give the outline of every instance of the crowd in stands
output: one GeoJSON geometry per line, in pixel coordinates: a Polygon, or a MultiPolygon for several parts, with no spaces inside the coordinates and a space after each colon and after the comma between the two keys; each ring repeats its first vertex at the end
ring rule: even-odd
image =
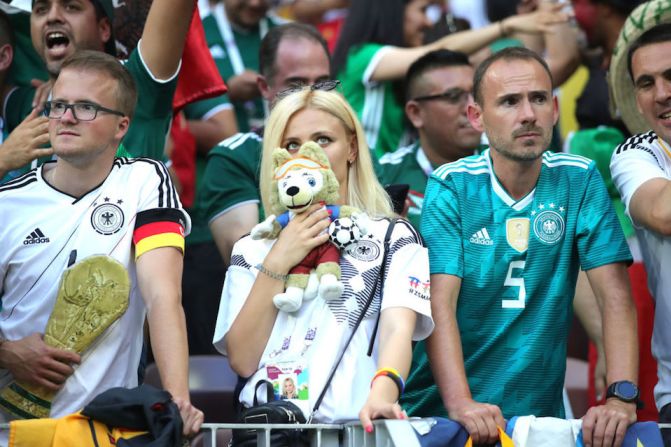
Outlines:
{"type": "MultiPolygon", "coordinates": [[[[16,0],[0,4],[0,293],[0,423],[37,416],[36,404],[54,419],[75,413],[106,388],[138,386],[147,362],[156,362],[162,383],[177,405],[188,438],[198,432],[205,415],[189,401],[188,355],[224,355],[239,378],[239,401],[244,408],[257,404],[260,383],[271,382],[278,400],[292,400],[306,416],[323,423],[358,419],[369,433],[376,418],[443,417],[461,423],[476,444],[491,444],[514,415],[565,418],[564,381],[574,312],[590,342],[590,409],[581,417],[586,446],[619,446],[635,421],[671,422],[671,68],[671,2],[667,0],[138,0],[16,0]],[[338,273],[302,274],[303,305],[289,313],[278,305],[298,278],[294,266],[322,255],[340,213],[351,210],[360,237],[339,251],[338,273]],[[127,271],[130,290],[127,310],[84,350],[75,353],[64,340],[85,336],[71,327],[99,324],[101,312],[93,301],[109,299],[118,283],[104,264],[81,262],[96,254],[113,258],[127,271]],[[337,203],[294,203],[290,219],[278,218],[274,188],[287,187],[296,202],[324,168],[333,170],[337,203]],[[328,163],[306,156],[311,141],[325,152],[328,163]],[[76,291],[66,285],[65,274],[83,277],[76,291]],[[278,230],[274,239],[258,237],[262,225],[278,230]],[[277,163],[275,148],[284,148],[288,161],[277,163]]],[[[8,445],[7,433],[0,431],[0,445],[8,445]]]]}

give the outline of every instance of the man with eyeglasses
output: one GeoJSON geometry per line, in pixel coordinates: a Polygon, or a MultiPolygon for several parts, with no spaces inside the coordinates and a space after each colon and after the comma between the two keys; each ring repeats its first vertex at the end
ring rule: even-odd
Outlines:
{"type": "Polygon", "coordinates": [[[407,200],[408,208],[407,217],[418,230],[427,180],[435,168],[463,157],[471,155],[480,148],[481,132],[476,131],[470,124],[466,115],[466,105],[470,99],[473,82],[473,70],[465,54],[448,50],[437,50],[428,53],[415,61],[409,68],[405,78],[406,92],[405,114],[418,134],[418,140],[412,144],[383,155],[379,160],[381,170],[380,181],[383,185],[408,184],[409,188],[407,200]]]}
{"type": "MultiPolygon", "coordinates": [[[[57,392],[52,402],[50,416],[57,418],[80,410],[95,396],[112,387],[132,388],[138,384],[137,370],[142,351],[145,315],[148,322],[153,351],[165,389],[170,392],[180,411],[185,436],[196,434],[203,420],[203,413],[190,404],[188,382],[188,356],[185,325],[180,292],[184,235],[190,231],[190,219],[183,209],[164,165],[155,160],[115,158],[118,146],[127,132],[134,113],[137,91],[131,75],[116,59],[102,52],[81,51],[65,60],[53,87],[52,98],[45,106],[52,146],[58,158],[0,187],[0,233],[0,242],[4,248],[0,254],[0,389],[13,380],[57,392]],[[41,338],[59,292],[59,283],[64,270],[93,255],[106,255],[121,263],[128,271],[131,283],[128,308],[82,355],[47,345],[41,338]]],[[[0,396],[0,421],[4,422],[23,415],[8,401],[0,396]]],[[[90,274],[89,281],[97,281],[95,292],[105,296],[107,278],[103,270],[90,274]]],[[[70,301],[80,303],[92,289],[67,290],[70,301]]]]}

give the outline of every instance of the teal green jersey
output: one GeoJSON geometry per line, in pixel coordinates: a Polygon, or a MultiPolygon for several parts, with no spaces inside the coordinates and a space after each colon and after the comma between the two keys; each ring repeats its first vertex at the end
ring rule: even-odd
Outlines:
{"type": "MultiPolygon", "coordinates": [[[[431,273],[455,275],[462,279],[456,314],[461,337],[466,373],[471,392],[476,401],[498,405],[507,419],[515,415],[563,417],[562,392],[565,372],[566,346],[578,269],[588,270],[611,263],[632,261],[629,250],[603,181],[593,161],[576,155],[543,153],[540,175],[534,190],[518,201],[510,197],[494,175],[490,154],[488,149],[482,155],[469,157],[438,168],[428,182],[420,228],[429,248],[431,273]]],[[[418,345],[414,357],[414,368],[408,380],[408,407],[413,415],[444,414],[443,404],[433,382],[423,345],[418,345]]]]}
{"type": "Polygon", "coordinates": [[[373,82],[370,78],[380,58],[386,50],[386,46],[370,43],[357,46],[350,50],[345,68],[338,73],[337,77],[342,83],[343,93],[356,112],[364,128],[368,145],[379,156],[386,152],[391,152],[401,146],[405,130],[404,106],[398,101],[393,88],[393,83],[389,81],[381,82],[373,82]]]}

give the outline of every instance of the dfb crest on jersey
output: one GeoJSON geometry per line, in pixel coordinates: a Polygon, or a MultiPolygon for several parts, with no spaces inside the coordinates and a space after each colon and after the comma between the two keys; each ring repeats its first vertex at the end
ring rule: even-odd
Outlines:
{"type": "Polygon", "coordinates": [[[553,244],[559,241],[563,237],[565,230],[565,223],[563,215],[565,212],[565,207],[550,203],[549,205],[539,204],[538,211],[534,210],[531,214],[534,216],[533,227],[534,233],[539,240],[547,244],[553,244]]]}
{"type": "Polygon", "coordinates": [[[106,198],[106,203],[101,204],[96,206],[91,215],[91,223],[96,232],[105,235],[110,235],[119,231],[122,227],[124,223],[124,215],[122,209],[116,204],[109,203],[109,199],[106,198]]]}

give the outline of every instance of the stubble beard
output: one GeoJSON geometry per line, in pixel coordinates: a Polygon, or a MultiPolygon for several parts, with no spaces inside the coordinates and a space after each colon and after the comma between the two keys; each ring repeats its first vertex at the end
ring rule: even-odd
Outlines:
{"type": "Polygon", "coordinates": [[[515,137],[511,137],[511,140],[505,141],[497,137],[491,138],[490,136],[490,146],[497,152],[509,160],[521,162],[532,162],[540,158],[549,145],[551,137],[543,133],[540,146],[537,146],[535,142],[531,140],[525,140],[522,146],[525,150],[513,150],[515,137]]]}

